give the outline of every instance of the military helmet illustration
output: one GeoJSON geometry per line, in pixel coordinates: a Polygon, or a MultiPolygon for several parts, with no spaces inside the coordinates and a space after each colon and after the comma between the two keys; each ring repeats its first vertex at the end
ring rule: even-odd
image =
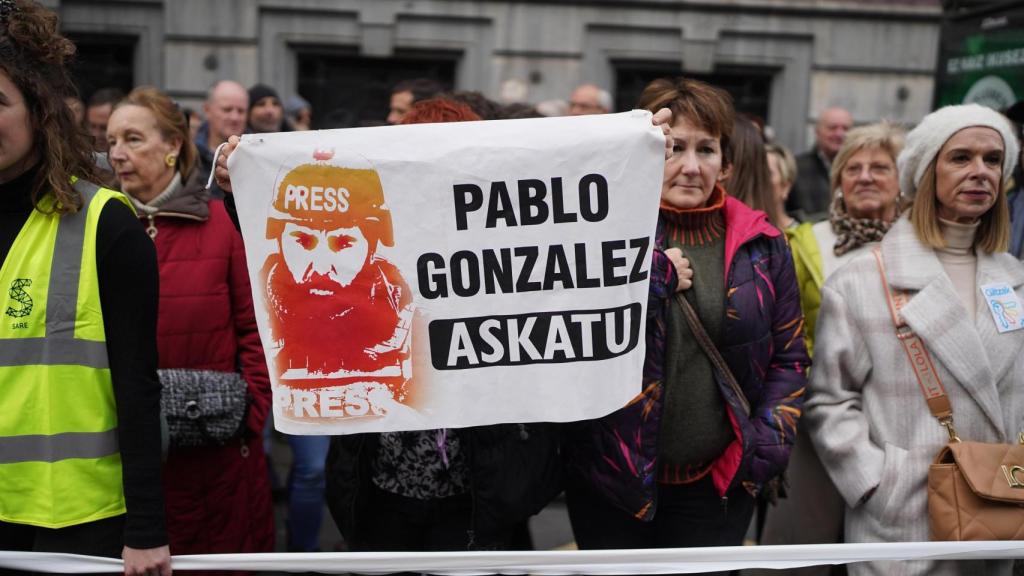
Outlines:
{"type": "Polygon", "coordinates": [[[359,227],[368,238],[375,239],[386,246],[393,246],[393,232],[390,212],[385,203],[382,186],[379,176],[366,159],[356,154],[347,154],[348,158],[328,164],[335,156],[333,149],[313,151],[314,162],[300,165],[290,170],[277,184],[267,218],[267,238],[272,239],[279,237],[286,223],[291,222],[305,226],[322,229],[359,227]],[[342,162],[348,166],[335,165],[342,162]]]}

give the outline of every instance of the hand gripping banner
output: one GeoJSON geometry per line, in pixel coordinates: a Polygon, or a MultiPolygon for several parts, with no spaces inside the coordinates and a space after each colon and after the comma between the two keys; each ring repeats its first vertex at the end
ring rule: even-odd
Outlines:
{"type": "Polygon", "coordinates": [[[295,434],[335,434],[460,427],[512,422],[569,421],[600,417],[626,404],[640,392],[648,279],[664,159],[664,139],[646,111],[601,116],[398,126],[244,136],[228,162],[245,244],[259,328],[273,384],[275,424],[280,431],[295,434]]]}

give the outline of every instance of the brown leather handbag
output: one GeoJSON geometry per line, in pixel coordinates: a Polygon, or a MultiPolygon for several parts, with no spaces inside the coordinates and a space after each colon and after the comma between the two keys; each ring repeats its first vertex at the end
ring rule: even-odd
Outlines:
{"type": "Polygon", "coordinates": [[[887,282],[881,252],[876,248],[874,253],[885,289],[897,336],[911,362],[930,411],[947,431],[950,442],[941,449],[928,470],[928,508],[930,539],[940,541],[996,540],[1024,540],[1024,432],[1020,436],[1018,444],[1003,444],[963,441],[957,436],[953,423],[952,408],[938,374],[923,342],[904,321],[899,312],[907,300],[906,294],[893,291],[887,282]]]}

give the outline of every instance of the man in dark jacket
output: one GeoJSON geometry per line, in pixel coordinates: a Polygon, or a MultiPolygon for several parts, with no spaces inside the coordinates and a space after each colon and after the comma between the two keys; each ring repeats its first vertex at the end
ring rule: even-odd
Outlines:
{"type": "MultiPolygon", "coordinates": [[[[200,127],[195,140],[199,155],[199,169],[205,174],[209,173],[214,163],[213,154],[217,147],[231,136],[244,134],[249,104],[248,93],[242,85],[232,80],[220,80],[211,87],[203,107],[207,120],[200,127]]],[[[210,191],[213,198],[222,198],[224,194],[215,182],[210,191]]]]}
{"type": "Polygon", "coordinates": [[[815,143],[812,149],[797,157],[797,177],[786,203],[786,212],[797,214],[803,220],[820,220],[827,217],[833,195],[829,187],[829,174],[831,163],[845,139],[846,134],[853,125],[853,121],[849,112],[840,107],[831,107],[821,111],[815,129],[815,143]]]}

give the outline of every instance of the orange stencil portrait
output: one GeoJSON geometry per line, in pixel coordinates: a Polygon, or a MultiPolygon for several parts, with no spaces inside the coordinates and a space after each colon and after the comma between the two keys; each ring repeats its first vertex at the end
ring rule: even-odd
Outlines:
{"type": "Polygon", "coordinates": [[[279,385],[298,390],[314,391],[327,388],[342,387],[339,403],[349,402],[349,410],[326,411],[324,406],[314,407],[320,416],[382,416],[396,403],[415,406],[413,327],[418,323],[413,294],[398,268],[380,254],[380,248],[394,246],[391,212],[385,204],[382,184],[377,172],[359,157],[345,163],[358,167],[333,164],[334,150],[316,150],[312,162],[290,169],[276,186],[267,222],[266,236],[277,243],[277,251],[268,256],[261,270],[274,353],[272,363],[279,385]],[[359,406],[353,410],[351,396],[358,397],[359,406]]]}

